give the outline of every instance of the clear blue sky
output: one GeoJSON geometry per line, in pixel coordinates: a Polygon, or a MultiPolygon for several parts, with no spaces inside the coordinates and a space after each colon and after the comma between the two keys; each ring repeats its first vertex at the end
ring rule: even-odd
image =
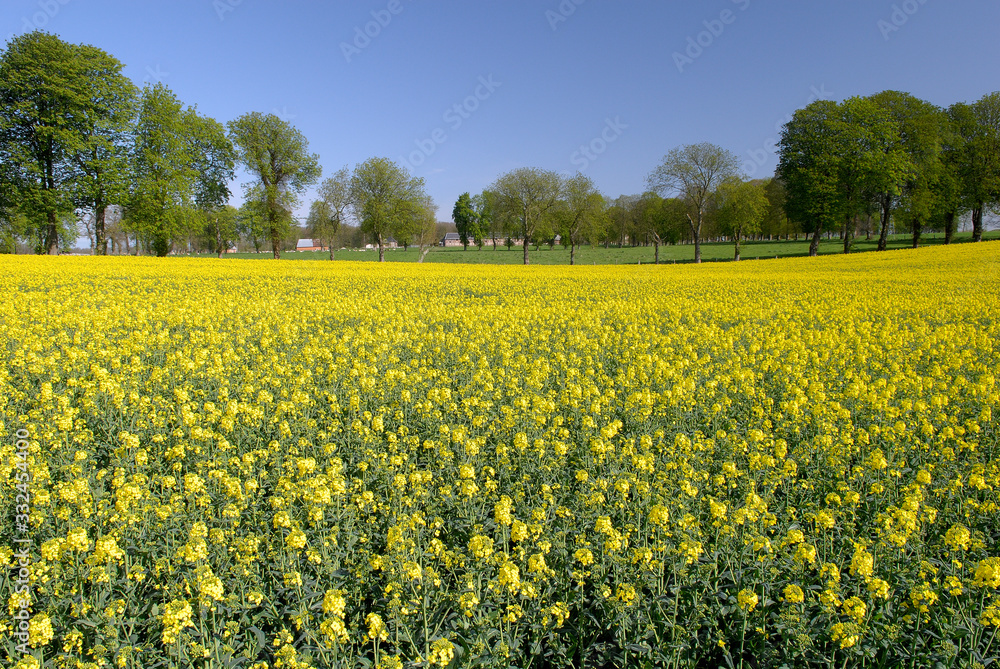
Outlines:
{"type": "MultiPolygon", "coordinates": [[[[838,100],[888,89],[907,91],[941,106],[975,99],[1000,88],[1000,3],[990,0],[712,0],[681,2],[642,0],[369,0],[349,2],[294,0],[4,0],[0,8],[0,34],[7,37],[38,27],[74,43],[90,43],[116,56],[137,84],[157,78],[198,111],[225,123],[249,111],[276,112],[302,130],[327,174],[377,155],[408,163],[439,206],[439,220],[450,220],[453,203],[464,190],[476,194],[504,172],[524,165],[568,172],[583,169],[609,197],[643,191],[646,176],[672,147],[707,140],[737,153],[752,176],[771,176],[776,163],[773,143],[785,118],[818,95],[838,100]]],[[[312,192],[304,197],[298,212],[307,212],[312,192]]],[[[234,183],[235,203],[242,199],[239,184],[234,183]]]]}

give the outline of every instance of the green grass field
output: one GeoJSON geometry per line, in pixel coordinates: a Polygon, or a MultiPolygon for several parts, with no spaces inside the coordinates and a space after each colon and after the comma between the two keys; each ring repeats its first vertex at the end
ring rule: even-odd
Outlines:
{"type": "MultiPolygon", "coordinates": [[[[524,251],[518,245],[512,248],[484,246],[481,250],[472,246],[468,249],[435,247],[426,256],[424,262],[479,264],[522,264],[524,251]]],[[[604,265],[652,263],[654,259],[654,247],[592,247],[588,245],[577,248],[576,263],[604,265]]],[[[809,240],[777,241],[743,242],[741,246],[742,259],[747,260],[803,256],[808,256],[809,240]]],[[[557,245],[552,248],[543,244],[537,251],[533,245],[530,249],[531,264],[569,265],[570,250],[557,245]]],[[[691,243],[660,247],[660,263],[693,262],[695,248],[691,243]]],[[[703,261],[733,261],[734,247],[732,242],[702,243],[703,261]]],[[[336,260],[362,261],[378,261],[378,250],[336,250],[336,260]]],[[[386,249],[385,256],[388,262],[415,262],[420,255],[416,248],[406,249],[386,249]]],[[[824,255],[843,253],[843,242],[836,238],[821,241],[819,253],[824,255]]],[[[284,252],[281,258],[328,260],[330,254],[323,252],[284,252]]],[[[889,249],[911,248],[911,237],[907,235],[893,235],[889,241],[889,249]]],[[[876,250],[877,238],[869,240],[862,238],[854,242],[853,253],[876,250]]],[[[921,246],[943,245],[944,234],[926,234],[921,241],[921,246]]],[[[268,251],[261,253],[231,253],[228,258],[272,258],[268,251]]],[[[952,243],[966,243],[971,241],[971,233],[957,233],[952,243]]],[[[1000,231],[991,231],[984,234],[984,240],[1000,240],[1000,231]]]]}

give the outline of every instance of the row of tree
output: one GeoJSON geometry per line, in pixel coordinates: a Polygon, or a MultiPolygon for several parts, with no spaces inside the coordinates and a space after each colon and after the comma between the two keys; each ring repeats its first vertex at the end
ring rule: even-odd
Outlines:
{"type": "Polygon", "coordinates": [[[950,242],[960,216],[971,213],[973,240],[982,240],[985,211],[1000,205],[1000,93],[989,94],[973,104],[957,103],[945,110],[901,91],[885,91],[869,97],[854,97],[842,102],[818,101],[797,112],[781,133],[778,173],[786,191],[785,209],[789,217],[812,235],[811,254],[815,255],[821,233],[839,229],[848,253],[860,222],[873,217],[879,220],[879,250],[885,250],[890,223],[911,231],[915,247],[925,229],[944,230],[946,243],[950,242]]]}
{"type": "MultiPolygon", "coordinates": [[[[696,263],[701,261],[701,242],[709,236],[733,239],[738,260],[740,239],[759,234],[787,236],[803,232],[812,236],[811,253],[816,254],[821,234],[839,232],[847,252],[859,231],[879,234],[879,248],[884,250],[890,227],[910,229],[916,246],[923,230],[943,230],[949,242],[960,216],[971,214],[974,240],[982,239],[984,212],[1000,205],[1000,92],[943,109],[904,93],[888,91],[864,98],[815,102],[797,112],[781,133],[778,170],[774,179],[745,181],[735,155],[707,142],[674,148],[648,176],[645,194],[606,199],[586,175],[562,176],[550,170],[523,168],[507,172],[479,194],[463,193],[451,212],[463,244],[522,244],[525,264],[529,263],[529,245],[559,241],[570,249],[571,262],[580,243],[648,244],[654,246],[686,240],[693,242],[696,263]]],[[[274,114],[248,113],[225,125],[183,105],[167,87],[157,83],[140,90],[122,74],[122,63],[94,46],[69,44],[42,31],[14,37],[0,56],[0,246],[12,247],[15,239],[29,239],[37,252],[55,253],[76,234],[76,222],[83,221],[96,254],[107,254],[109,229],[112,243],[162,255],[193,239],[221,254],[239,240],[269,245],[276,258],[294,229],[292,212],[304,190],[320,182],[322,170],[302,133],[274,114]],[[227,206],[237,164],[251,175],[240,210],[227,206]]],[[[423,181],[390,159],[372,158],[350,169],[344,167],[322,182],[306,223],[314,237],[334,249],[343,229],[358,231],[376,244],[382,261],[387,243],[428,248],[439,240],[440,226],[423,181]]]]}
{"type": "Polygon", "coordinates": [[[860,229],[870,234],[875,220],[879,251],[886,249],[890,228],[910,230],[915,248],[924,230],[944,230],[946,243],[950,243],[960,217],[971,213],[973,241],[982,240],[985,211],[1000,206],[1000,93],[989,94],[973,104],[957,103],[946,110],[903,92],[885,91],[869,97],[854,97],[842,102],[818,101],[797,112],[782,130],[776,178],[749,182],[740,177],[738,159],[730,152],[708,142],[674,148],[648,176],[646,194],[607,201],[583,174],[563,179],[550,170],[520,169],[501,176],[491,187],[474,197],[463,193],[452,212],[463,244],[501,235],[517,235],[524,247],[524,261],[527,265],[529,241],[556,235],[572,249],[582,241],[608,240],[616,230],[621,244],[628,237],[655,245],[657,262],[659,245],[687,237],[694,243],[695,262],[701,262],[701,244],[708,225],[735,242],[735,259],[740,257],[740,239],[766,228],[776,234],[805,233],[811,236],[810,255],[816,255],[822,233],[838,232],[848,253],[860,229]]]}
{"type": "Polygon", "coordinates": [[[0,226],[4,246],[10,247],[17,236],[32,238],[37,252],[58,253],[61,239],[75,237],[75,220],[87,220],[97,254],[107,254],[108,212],[114,211],[115,223],[156,255],[168,254],[176,240],[197,231],[216,240],[220,254],[230,243],[239,216],[226,208],[237,163],[243,165],[253,178],[245,187],[244,224],[270,239],[276,256],[298,196],[321,176],[317,155],[310,154],[304,135],[273,114],[248,113],[225,125],[182,104],[163,84],[147,85],[141,92],[123,73],[120,61],[93,46],[69,44],[52,35],[38,31],[12,38],[0,58],[0,226]]]}
{"type": "MultiPolygon", "coordinates": [[[[735,168],[725,173],[712,174],[704,192],[673,193],[674,197],[665,197],[659,193],[678,190],[678,186],[664,183],[658,173],[650,176],[651,188],[641,195],[620,196],[614,199],[606,198],[587,175],[561,176],[555,172],[533,168],[520,168],[502,175],[487,189],[474,196],[464,192],[458,199],[453,210],[453,217],[462,245],[480,245],[516,240],[523,247],[524,264],[529,264],[529,245],[560,242],[570,250],[570,263],[575,264],[576,247],[585,244],[650,245],[654,247],[654,260],[659,263],[659,246],[686,240],[694,241],[696,258],[700,260],[700,244],[705,226],[710,222],[716,235],[735,240],[735,257],[739,259],[739,241],[747,236],[759,234],[765,224],[772,234],[788,234],[788,227],[783,215],[783,193],[779,182],[772,179],[745,181],[736,174],[735,168]]],[[[676,149],[671,160],[695,153],[700,161],[710,152],[725,157],[725,151],[707,144],[676,149]]]]}

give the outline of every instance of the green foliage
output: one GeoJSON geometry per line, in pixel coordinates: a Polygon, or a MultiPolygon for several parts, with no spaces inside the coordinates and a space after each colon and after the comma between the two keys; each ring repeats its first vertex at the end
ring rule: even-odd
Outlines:
{"type": "Polygon", "coordinates": [[[560,236],[562,244],[571,248],[570,264],[575,264],[575,256],[576,246],[586,241],[596,241],[604,232],[608,224],[608,207],[605,198],[597,189],[592,180],[581,172],[563,181],[563,202],[555,211],[556,229],[560,236]]]}
{"type": "Polygon", "coordinates": [[[676,198],[663,198],[652,192],[643,193],[641,204],[642,208],[641,215],[644,229],[652,238],[656,247],[656,262],[659,262],[659,245],[666,244],[675,244],[679,242],[688,223],[686,213],[687,207],[683,200],[676,198]]]}
{"type": "Polygon", "coordinates": [[[816,256],[820,233],[835,229],[846,211],[840,180],[842,166],[841,143],[835,127],[840,114],[837,102],[822,100],[813,103],[795,113],[792,120],[783,127],[779,144],[779,163],[777,172],[785,187],[785,209],[789,218],[803,227],[814,239],[809,253],[816,256]]]}
{"type": "Polygon", "coordinates": [[[239,240],[239,234],[237,222],[238,218],[238,210],[234,207],[225,205],[217,208],[199,210],[197,215],[201,222],[201,232],[206,245],[221,257],[239,240]]]}
{"type": "Polygon", "coordinates": [[[126,214],[126,228],[149,240],[152,249],[157,256],[165,256],[172,248],[175,240],[196,229],[197,221],[193,210],[194,198],[198,188],[199,174],[195,166],[196,146],[191,137],[192,126],[198,124],[193,110],[185,108],[178,98],[162,83],[144,88],[140,99],[133,158],[134,184],[132,195],[126,214]]]}
{"type": "Polygon", "coordinates": [[[785,187],[781,179],[777,178],[765,179],[765,194],[768,199],[768,207],[761,225],[761,233],[772,236],[786,236],[799,231],[798,227],[791,222],[785,211],[785,204],[786,194],[785,187]]]}
{"type": "MultiPolygon", "coordinates": [[[[472,205],[476,213],[484,239],[488,238],[491,244],[495,247],[502,237],[502,229],[496,213],[495,201],[496,197],[494,193],[488,189],[484,189],[482,192],[472,197],[472,205]]],[[[482,240],[478,243],[481,249],[482,240]]]]}
{"type": "Polygon", "coordinates": [[[701,262],[701,237],[706,215],[711,205],[711,198],[718,187],[725,179],[737,175],[739,160],[729,151],[710,143],[701,143],[674,148],[664,158],[661,163],[647,178],[648,189],[661,195],[675,194],[685,201],[688,206],[687,217],[695,245],[695,262],[701,262]]]}
{"type": "Polygon", "coordinates": [[[973,214],[973,235],[978,242],[983,236],[983,213],[986,208],[1000,204],[1000,91],[985,96],[973,104],[960,103],[952,106],[949,111],[951,123],[951,142],[949,163],[956,174],[962,198],[973,214]]]}
{"type": "Polygon", "coordinates": [[[100,50],[89,46],[80,46],[78,50],[85,77],[90,87],[93,104],[81,130],[84,143],[81,149],[74,157],[75,172],[74,197],[77,207],[86,214],[92,215],[94,223],[94,254],[101,255],[107,254],[106,211],[110,205],[124,205],[128,199],[132,169],[129,160],[133,137],[133,126],[137,109],[138,90],[122,72],[123,65],[116,59],[100,50]]]}
{"type": "Polygon", "coordinates": [[[463,247],[467,248],[470,240],[481,246],[483,234],[482,225],[469,193],[465,191],[458,199],[453,209],[452,216],[462,243],[463,247]]]}
{"type": "Polygon", "coordinates": [[[556,172],[537,168],[520,168],[501,175],[489,188],[495,195],[493,202],[494,212],[504,231],[509,236],[515,235],[522,239],[524,264],[529,265],[529,256],[528,247],[530,242],[545,239],[552,234],[553,214],[559,202],[562,191],[562,180],[556,172]]]}
{"type": "Polygon", "coordinates": [[[744,181],[736,177],[730,177],[721,183],[715,196],[716,219],[722,231],[735,239],[735,259],[740,260],[740,241],[742,237],[758,233],[769,206],[764,183],[757,181],[744,181]]]}
{"type": "Polygon", "coordinates": [[[266,216],[260,198],[248,198],[237,212],[236,221],[237,231],[240,237],[247,240],[253,245],[256,252],[260,251],[262,243],[267,239],[268,233],[266,226],[266,216]]]}
{"type": "Polygon", "coordinates": [[[291,211],[297,203],[299,195],[319,180],[322,172],[318,155],[308,153],[308,142],[301,132],[276,115],[251,112],[228,123],[231,140],[236,147],[238,160],[254,177],[254,181],[246,186],[246,200],[257,199],[261,204],[266,217],[268,233],[275,259],[280,256],[280,243],[290,228],[291,211]]]}
{"type": "Polygon", "coordinates": [[[14,187],[17,207],[27,216],[32,236],[41,239],[41,249],[49,253],[57,253],[59,246],[60,217],[74,209],[74,191],[79,173],[77,158],[93,147],[87,140],[95,135],[89,131],[100,125],[102,115],[108,111],[95,96],[90,78],[96,68],[116,69],[112,59],[96,49],[71,45],[50,34],[37,31],[14,37],[0,58],[0,160],[6,167],[3,175],[14,187]]]}
{"type": "Polygon", "coordinates": [[[384,244],[389,236],[410,241],[419,230],[430,200],[424,191],[424,179],[411,177],[405,169],[387,158],[376,157],[368,160],[356,167],[351,178],[350,194],[355,217],[360,221],[362,231],[373,237],[379,249],[380,261],[384,261],[384,244]]]}

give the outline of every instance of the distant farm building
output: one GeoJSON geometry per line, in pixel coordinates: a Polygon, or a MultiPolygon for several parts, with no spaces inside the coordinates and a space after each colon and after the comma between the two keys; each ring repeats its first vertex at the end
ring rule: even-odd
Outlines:
{"type": "Polygon", "coordinates": [[[296,251],[324,251],[328,250],[327,247],[322,246],[320,240],[308,239],[299,239],[297,242],[296,251]]]}
{"type": "Polygon", "coordinates": [[[463,246],[459,233],[446,233],[442,239],[440,245],[444,247],[452,247],[463,246]]]}

